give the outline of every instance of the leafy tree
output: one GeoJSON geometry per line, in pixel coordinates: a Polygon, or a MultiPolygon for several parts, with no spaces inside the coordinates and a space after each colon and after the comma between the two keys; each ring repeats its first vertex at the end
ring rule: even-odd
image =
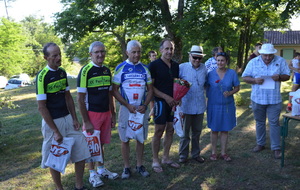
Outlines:
{"type": "Polygon", "coordinates": [[[47,23],[43,22],[43,19],[39,19],[34,17],[35,16],[29,16],[24,18],[21,22],[22,25],[25,31],[26,37],[26,46],[28,50],[29,51],[34,52],[34,55],[30,61],[30,63],[28,63],[24,69],[24,71],[32,76],[35,76],[39,70],[40,70],[45,66],[46,62],[43,56],[42,50],[44,45],[49,42],[53,42],[55,43],[61,48],[62,52],[62,64],[64,68],[68,70],[71,66],[73,60],[69,61],[66,57],[66,56],[64,52],[65,47],[60,38],[55,34],[53,26],[47,23]]]}
{"type": "Polygon", "coordinates": [[[113,35],[105,33],[103,34],[94,33],[90,33],[80,39],[81,40],[70,45],[66,53],[71,57],[78,57],[79,59],[80,64],[83,65],[87,64],[90,60],[89,49],[90,44],[95,41],[101,41],[106,47],[107,52],[106,54],[106,58],[104,64],[109,67],[113,70],[117,64],[121,62],[122,60],[121,53],[120,48],[115,48],[119,46],[118,45],[117,42],[113,36],[113,35]]]}
{"type": "MultiPolygon", "coordinates": [[[[121,50],[119,47],[118,42],[112,34],[105,33],[103,34],[94,33],[90,33],[84,37],[79,41],[74,43],[69,46],[66,53],[71,57],[78,57],[79,59],[80,64],[83,65],[87,64],[90,60],[90,56],[88,52],[89,46],[92,42],[96,41],[100,41],[103,42],[106,47],[107,52],[106,54],[106,58],[104,64],[110,68],[112,72],[113,71],[117,65],[123,61],[121,54],[121,50]]],[[[140,41],[142,45],[142,53],[143,55],[141,59],[141,62],[147,64],[149,63],[149,59],[147,54],[148,52],[149,51],[153,49],[157,51],[158,50],[158,46],[157,44],[153,44],[152,38],[148,36],[136,36],[135,39],[140,41]],[[155,48],[150,48],[153,47],[155,48]]]]}
{"type": "Polygon", "coordinates": [[[45,66],[46,61],[44,60],[42,50],[43,46],[48,42],[54,42],[60,46],[62,50],[62,55],[63,67],[67,69],[71,67],[72,63],[66,57],[64,51],[65,47],[60,38],[55,34],[53,26],[46,23],[44,23],[42,19],[38,19],[32,16],[30,16],[25,18],[19,23],[3,18],[1,18],[0,23],[0,36],[1,34],[0,43],[0,75],[3,75],[9,77],[16,74],[22,73],[26,73],[31,76],[35,76],[38,71],[45,66]]]}
{"type": "Polygon", "coordinates": [[[55,30],[59,33],[63,35],[63,39],[71,43],[78,41],[84,36],[92,32],[113,34],[119,43],[124,60],[126,57],[125,50],[127,38],[136,39],[140,36],[151,36],[155,35],[158,38],[153,38],[157,43],[161,39],[163,35],[172,39],[175,43],[175,60],[181,61],[182,55],[187,56],[186,52],[194,44],[203,44],[206,52],[215,46],[222,46],[225,51],[230,51],[232,56],[237,58],[237,66],[241,69],[244,65],[250,48],[255,42],[263,40],[262,34],[265,29],[270,29],[283,28],[288,24],[286,19],[299,10],[300,0],[259,0],[255,1],[245,0],[178,0],[177,10],[170,10],[169,2],[165,0],[95,0],[91,1],[83,0],[62,0],[65,6],[64,11],[56,14],[55,30]]]}
{"type": "Polygon", "coordinates": [[[0,23],[0,37],[1,35],[0,42],[0,73],[1,75],[10,76],[14,74],[21,73],[23,70],[25,66],[29,61],[33,54],[31,51],[27,52],[26,41],[26,37],[23,33],[23,30],[21,25],[3,18],[1,18],[0,23]]]}
{"type": "MultiPolygon", "coordinates": [[[[232,61],[237,62],[236,66],[242,70],[243,70],[247,62],[248,54],[251,46],[258,42],[264,42],[263,36],[264,30],[269,30],[281,28],[286,28],[287,24],[288,24],[287,19],[282,19],[283,10],[289,9],[285,5],[284,1],[265,0],[251,1],[246,0],[242,1],[228,0],[212,0],[210,6],[210,13],[208,17],[205,21],[205,25],[202,29],[204,32],[204,41],[207,46],[221,46],[226,51],[231,53],[232,57],[237,58],[232,61]]],[[[299,1],[297,0],[291,4],[299,5],[299,1]]],[[[296,13],[291,11],[289,14],[290,16],[296,13]]]]}
{"type": "Polygon", "coordinates": [[[159,9],[157,0],[153,1],[147,1],[135,0],[131,1],[127,0],[97,0],[93,1],[71,0],[62,0],[61,2],[65,4],[65,11],[56,14],[57,21],[55,23],[55,30],[59,33],[63,35],[64,42],[72,42],[80,41],[81,38],[90,33],[101,33],[114,36],[119,44],[123,60],[127,58],[126,53],[126,47],[127,39],[132,39],[138,35],[143,35],[148,32],[151,32],[153,36],[157,36],[160,33],[161,29],[156,27],[158,24],[153,22],[152,18],[157,17],[159,9]]]}

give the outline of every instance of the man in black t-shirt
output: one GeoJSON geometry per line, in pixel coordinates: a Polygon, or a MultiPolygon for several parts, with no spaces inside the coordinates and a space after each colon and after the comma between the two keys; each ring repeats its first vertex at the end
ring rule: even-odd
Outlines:
{"type": "Polygon", "coordinates": [[[178,105],[178,102],[173,99],[173,79],[179,77],[179,64],[171,60],[174,53],[174,43],[169,40],[163,40],[160,45],[161,57],[154,61],[149,64],[149,69],[151,73],[152,80],[154,88],[155,105],[154,106],[154,113],[155,131],[152,142],[152,146],[153,160],[152,167],[155,172],[159,173],[163,171],[159,161],[158,154],[160,146],[160,141],[163,134],[165,130],[165,133],[163,147],[163,154],[161,162],[162,164],[166,164],[171,167],[179,169],[180,165],[169,158],[169,153],[173,138],[174,131],[173,126],[173,120],[172,107],[178,105]]]}
{"type": "MultiPolygon", "coordinates": [[[[64,137],[72,137],[74,140],[74,144],[72,147],[70,159],[75,165],[76,182],[75,189],[83,189],[83,175],[85,163],[85,159],[89,158],[90,154],[87,143],[84,136],[81,131],[79,131],[80,126],[75,111],[75,107],[73,99],[71,95],[67,80],[67,75],[64,69],[61,68],[61,52],[59,47],[54,43],[48,43],[43,47],[44,58],[47,62],[47,66],[37,74],[36,82],[36,86],[38,109],[43,118],[42,123],[43,144],[42,149],[42,161],[41,168],[48,168],[45,164],[50,154],[51,147],[53,139],[60,144],[62,143],[64,137]]],[[[61,181],[61,173],[50,167],[50,172],[57,189],[62,190],[63,188],[61,181]]]]}

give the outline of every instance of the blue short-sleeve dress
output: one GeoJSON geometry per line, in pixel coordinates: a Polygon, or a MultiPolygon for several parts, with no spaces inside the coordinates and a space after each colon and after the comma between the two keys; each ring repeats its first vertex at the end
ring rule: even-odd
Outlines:
{"type": "Polygon", "coordinates": [[[240,84],[238,77],[235,71],[231,69],[227,69],[223,79],[221,81],[217,73],[217,70],[214,70],[208,73],[207,88],[207,96],[208,100],[207,105],[207,121],[208,127],[213,131],[229,131],[233,129],[236,125],[236,109],[233,95],[224,98],[223,91],[231,91],[235,86],[239,86],[240,84]]]}

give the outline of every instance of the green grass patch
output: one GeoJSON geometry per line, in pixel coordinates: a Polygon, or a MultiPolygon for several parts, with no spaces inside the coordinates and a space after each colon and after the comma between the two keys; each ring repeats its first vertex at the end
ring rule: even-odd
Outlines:
{"type": "MultiPolygon", "coordinates": [[[[150,122],[148,138],[145,142],[144,164],[151,174],[150,178],[143,178],[136,173],[128,180],[104,180],[105,186],[99,189],[132,190],[144,189],[155,190],[162,189],[187,190],[202,189],[206,190],[215,189],[298,189],[299,185],[300,154],[299,143],[299,126],[297,122],[290,121],[289,135],[286,141],[286,158],[285,167],[281,169],[279,160],[274,160],[269,144],[269,133],[267,133],[267,149],[259,153],[252,153],[251,150],[255,144],[255,123],[251,109],[249,109],[251,85],[241,82],[241,91],[234,96],[237,106],[237,114],[238,124],[229,134],[228,154],[234,159],[231,163],[227,163],[222,160],[209,161],[210,149],[210,129],[206,128],[206,123],[204,119],[204,128],[201,135],[201,153],[206,159],[206,163],[200,164],[192,160],[185,164],[179,169],[175,169],[163,166],[164,172],[159,174],[152,172],[151,167],[152,160],[151,141],[154,130],[153,120],[150,122]]],[[[6,91],[0,90],[0,96],[7,96],[18,107],[14,109],[4,108],[0,110],[0,189],[17,190],[55,189],[48,169],[40,169],[42,137],[41,132],[41,117],[38,113],[34,86],[6,91]]],[[[112,132],[111,144],[105,146],[105,164],[108,169],[121,174],[123,167],[120,142],[116,127],[112,132]]],[[[62,175],[62,180],[66,190],[74,189],[74,164],[69,164],[66,169],[66,174],[62,175]]],[[[170,155],[174,162],[178,160],[179,139],[175,133],[170,155]]],[[[291,81],[282,83],[282,95],[286,105],[289,93],[291,87],[291,81]]],[[[135,143],[133,140],[130,144],[131,150],[130,155],[133,172],[135,167],[135,143]]],[[[76,100],[76,79],[69,80],[74,100],[76,100]]],[[[86,168],[84,178],[85,186],[93,190],[88,181],[88,169],[86,168]]],[[[282,111],[284,114],[285,104],[282,111]]]]}

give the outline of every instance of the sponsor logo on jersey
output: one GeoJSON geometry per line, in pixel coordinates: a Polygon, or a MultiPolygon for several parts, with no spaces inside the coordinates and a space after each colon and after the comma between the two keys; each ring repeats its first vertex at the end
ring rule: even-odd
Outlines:
{"type": "Polygon", "coordinates": [[[143,74],[131,73],[129,74],[124,74],[124,79],[135,78],[143,78],[146,76],[143,74]]]}
{"type": "Polygon", "coordinates": [[[140,84],[129,84],[130,87],[140,87],[142,85],[140,84]]]}

